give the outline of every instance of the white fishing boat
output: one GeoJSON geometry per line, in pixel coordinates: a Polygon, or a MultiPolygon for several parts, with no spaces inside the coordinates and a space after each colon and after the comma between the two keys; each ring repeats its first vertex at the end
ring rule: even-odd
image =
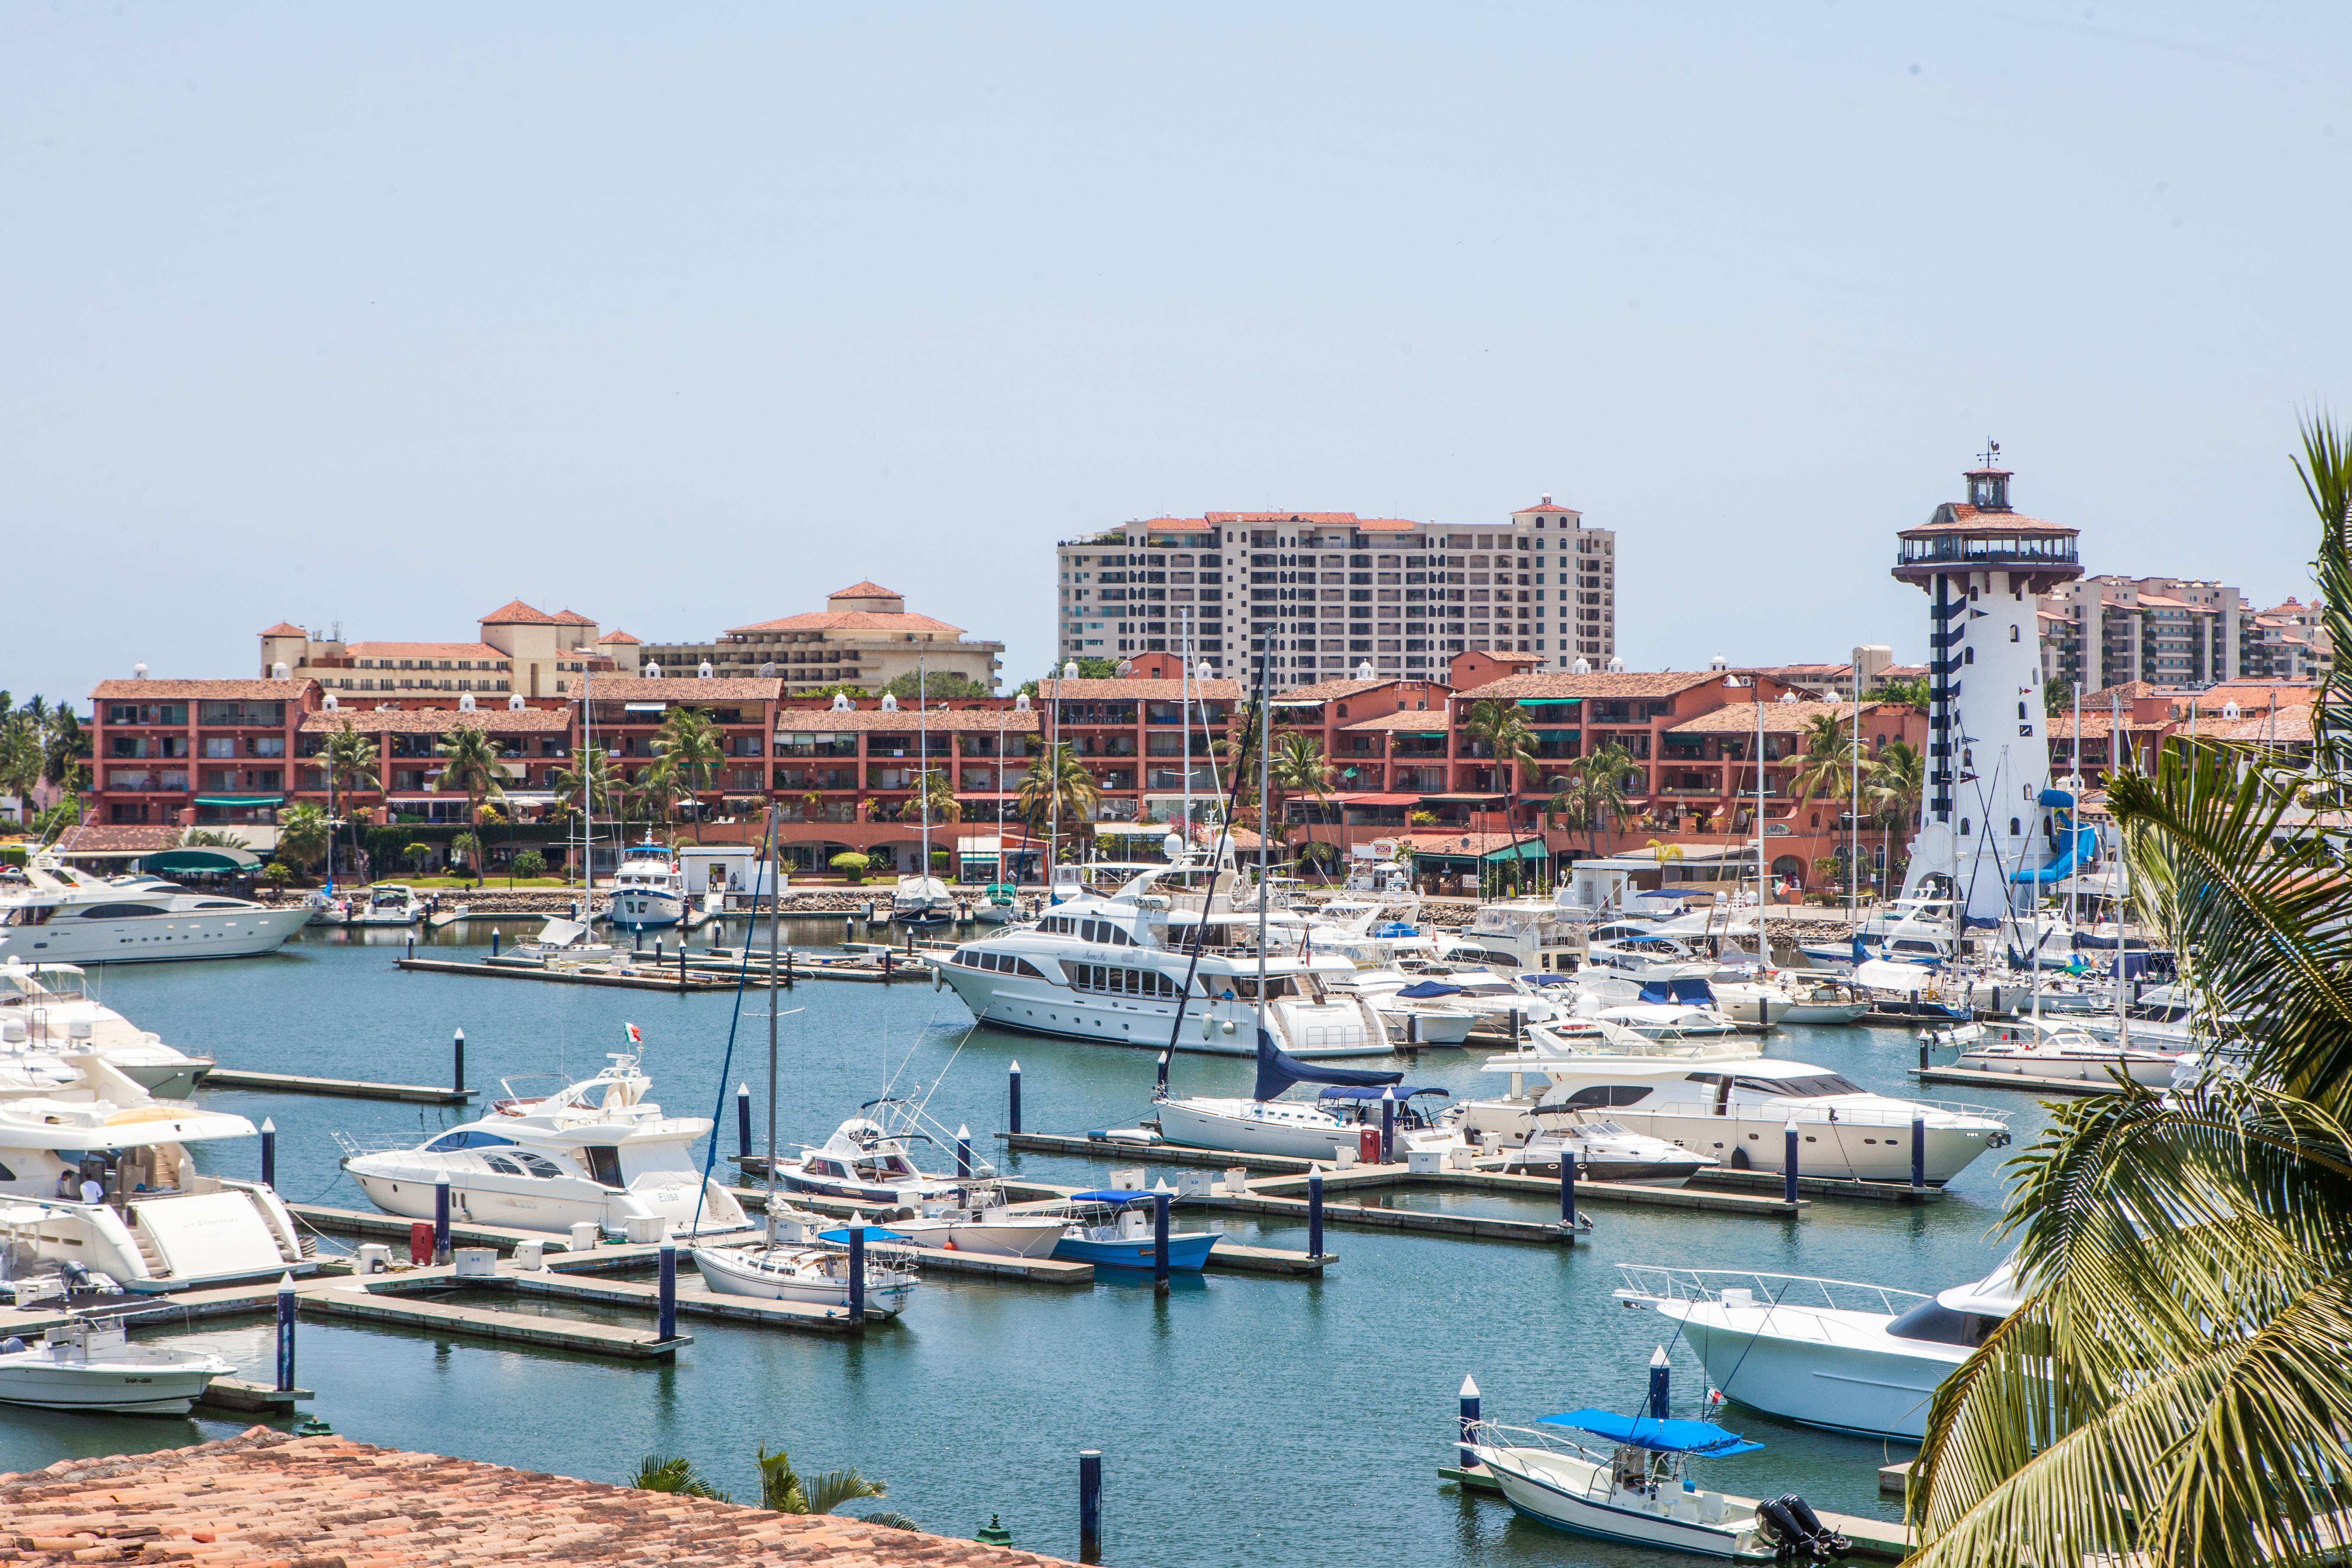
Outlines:
{"type": "Polygon", "coordinates": [[[1928,1034],[1932,1044],[1958,1049],[1958,1066],[1973,1070],[2084,1080],[2106,1080],[2118,1069],[2134,1082],[2158,1089],[2169,1086],[2181,1061],[2193,1050],[2185,1038],[2175,1048],[2161,1047],[2147,1038],[2145,1028],[2134,1026],[2134,1045],[2094,1035],[2076,1022],[2026,1018],[2003,1022],[1972,1023],[1928,1034]]]}
{"type": "Polygon", "coordinates": [[[1537,1130],[1524,1142],[1507,1152],[1507,1171],[1557,1178],[1562,1158],[1571,1161],[1580,1179],[1628,1184],[1680,1187],[1700,1172],[1717,1166],[1719,1161],[1630,1129],[1601,1113],[1538,1106],[1531,1115],[1537,1130]]]}
{"type": "Polygon", "coordinates": [[[0,1342],[0,1404],[72,1412],[184,1415],[215,1378],[233,1373],[236,1368],[215,1353],[131,1343],[120,1318],[80,1317],[47,1330],[41,1340],[31,1344],[13,1335],[0,1342]]]}
{"type": "Polygon", "coordinates": [[[0,868],[0,960],[83,964],[251,956],[274,952],[305,924],[310,911],[301,905],[273,907],[224,895],[192,892],[150,879],[131,889],[62,865],[52,849],[44,849],[24,868],[0,868]]]}
{"type": "Polygon", "coordinates": [[[684,877],[667,847],[653,842],[628,847],[614,879],[607,917],[615,927],[637,931],[664,929],[680,924],[687,915],[687,892],[684,877]]]}
{"type": "MultiPolygon", "coordinates": [[[[698,1246],[692,1250],[693,1260],[706,1285],[716,1293],[814,1304],[847,1310],[851,1302],[852,1271],[846,1247],[771,1242],[733,1246],[698,1246]]],[[[903,1311],[919,1281],[912,1267],[878,1260],[870,1251],[864,1259],[862,1305],[866,1318],[894,1318],[903,1311]]],[[[833,1237],[835,1232],[822,1232],[819,1238],[833,1237]]]]}
{"type": "Polygon", "coordinates": [[[1031,1258],[1049,1257],[1066,1228],[1066,1220],[1048,1215],[1013,1211],[997,1182],[970,1183],[947,1198],[921,1201],[914,1216],[891,1220],[888,1227],[919,1247],[1031,1258]]]}
{"type": "Polygon", "coordinates": [[[370,888],[364,902],[354,900],[349,908],[344,923],[351,926],[396,928],[415,925],[425,917],[425,902],[407,885],[394,883],[376,883],[370,888]]]}
{"type": "Polygon", "coordinates": [[[610,963],[616,952],[612,944],[597,939],[583,921],[559,916],[548,918],[539,931],[507,952],[494,956],[489,962],[518,967],[540,967],[610,963]]]}
{"type": "Polygon", "coordinates": [[[142,1030],[89,994],[87,974],[79,965],[54,963],[30,965],[13,960],[0,966],[0,1060],[25,1064],[70,1052],[95,1052],[154,1099],[185,1100],[215,1064],[212,1058],[191,1056],[167,1045],[154,1033],[142,1030]]]}
{"type": "Polygon", "coordinates": [[[436,1217],[437,1184],[447,1182],[454,1219],[559,1235],[585,1221],[610,1232],[625,1232],[631,1219],[657,1219],[673,1235],[704,1235],[745,1229],[750,1222],[724,1184],[704,1177],[694,1146],[712,1131],[708,1119],[667,1116],[649,1097],[653,1081],[641,1071],[635,1026],[630,1025],[632,1050],[608,1056],[611,1066],[597,1075],[537,1097],[518,1092],[513,1079],[487,1116],[454,1127],[414,1147],[370,1147],[340,1133],[344,1167],[373,1203],[388,1213],[422,1220],[436,1217]]]}
{"type": "Polygon", "coordinates": [[[916,1127],[887,1128],[870,1116],[859,1115],[842,1121],[822,1145],[801,1145],[800,1152],[773,1161],[774,1174],[790,1191],[862,1203],[914,1205],[950,1199],[961,1184],[993,1174],[993,1167],[978,1162],[968,1176],[927,1173],[919,1169],[907,1144],[912,1142],[937,1142],[916,1127]]]}
{"type": "Polygon", "coordinates": [[[1335,976],[1331,985],[1336,992],[1353,993],[1369,1000],[1384,1023],[1391,1041],[1402,1046],[1457,1046],[1466,1043],[1481,1015],[1450,1002],[1460,991],[1434,981],[1418,980],[1392,968],[1360,969],[1352,976],[1335,976]]]}
{"type": "Polygon", "coordinates": [[[1854,1282],[1777,1274],[1627,1265],[1615,1297],[1628,1307],[1647,1309],[1673,1321],[1727,1397],[1787,1420],[1857,1435],[1918,1441],[1937,1388],[2019,1304],[2022,1293],[2006,1264],[1983,1279],[1930,1295],[1854,1282]]]}
{"type": "Polygon", "coordinates": [[[1402,1087],[1400,1074],[1362,1074],[1371,1084],[1330,1084],[1313,1101],[1278,1098],[1290,1085],[1274,1086],[1262,1075],[1257,1091],[1266,1098],[1166,1097],[1156,1098],[1153,1109],[1163,1142],[1189,1147],[1333,1162],[1343,1149],[1362,1155],[1370,1133],[1376,1138],[1381,1124],[1383,1100],[1392,1100],[1391,1131],[1394,1139],[1408,1140],[1434,1127],[1430,1117],[1412,1104],[1416,1097],[1446,1095],[1443,1089],[1402,1087]]]}

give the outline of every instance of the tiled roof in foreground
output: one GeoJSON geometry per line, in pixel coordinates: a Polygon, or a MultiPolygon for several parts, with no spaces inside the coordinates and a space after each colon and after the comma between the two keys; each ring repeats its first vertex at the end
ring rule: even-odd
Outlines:
{"type": "Polygon", "coordinates": [[[1029,1568],[1062,1561],[920,1531],[901,1531],[836,1516],[792,1515],[367,1445],[335,1436],[296,1438],[257,1426],[236,1438],[140,1456],[61,1461],[42,1471],[0,1474],[0,1559],[46,1567],[99,1561],[198,1561],[216,1568],[298,1563],[400,1568],[415,1565],[687,1563],[793,1564],[795,1568],[1029,1568]]]}

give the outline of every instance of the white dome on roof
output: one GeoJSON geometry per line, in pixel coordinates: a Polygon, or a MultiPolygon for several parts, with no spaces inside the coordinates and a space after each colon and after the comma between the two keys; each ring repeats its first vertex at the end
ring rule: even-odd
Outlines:
{"type": "Polygon", "coordinates": [[[700,662],[698,670],[698,679],[708,679],[713,678],[714,671],[711,662],[706,659],[700,662]]]}
{"type": "Polygon", "coordinates": [[[847,694],[844,692],[835,692],[831,706],[832,711],[844,711],[850,710],[853,705],[847,694]]]}
{"type": "Polygon", "coordinates": [[[336,694],[332,692],[328,692],[323,696],[322,707],[324,710],[331,711],[339,709],[339,700],[336,694]]]}
{"type": "Polygon", "coordinates": [[[476,710],[476,700],[473,694],[469,692],[460,695],[457,710],[461,712],[471,712],[476,710]]]}
{"type": "Polygon", "coordinates": [[[882,698],[880,706],[882,711],[890,712],[895,712],[898,710],[898,703],[895,694],[886,692],[882,698]]]}
{"type": "Polygon", "coordinates": [[[1078,667],[1075,659],[1065,662],[1061,677],[1066,679],[1073,679],[1078,678],[1078,667]]]}
{"type": "Polygon", "coordinates": [[[1032,710],[1031,697],[1025,692],[1016,694],[1014,711],[1027,712],[1032,710]]]}
{"type": "Polygon", "coordinates": [[[1580,675],[1591,673],[1591,667],[1589,660],[1580,656],[1576,659],[1572,668],[1572,673],[1580,675]]]}
{"type": "Polygon", "coordinates": [[[1607,669],[1609,673],[1624,673],[1627,668],[1622,657],[1613,657],[1608,661],[1607,669]]]}
{"type": "Polygon", "coordinates": [[[507,706],[509,710],[523,710],[527,705],[523,697],[520,693],[514,693],[509,696],[507,706]]]}
{"type": "Polygon", "coordinates": [[[1370,661],[1367,660],[1360,664],[1355,674],[1355,679],[1361,680],[1371,680],[1376,679],[1374,668],[1370,661]]]}
{"type": "Polygon", "coordinates": [[[657,662],[648,661],[644,668],[644,672],[646,678],[657,679],[662,678],[662,669],[657,662]]]}

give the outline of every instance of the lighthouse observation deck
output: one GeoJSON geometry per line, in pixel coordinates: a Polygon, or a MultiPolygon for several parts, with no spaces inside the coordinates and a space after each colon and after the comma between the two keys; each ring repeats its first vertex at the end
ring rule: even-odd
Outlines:
{"type": "Polygon", "coordinates": [[[1938,576],[1986,572],[2007,573],[2012,588],[2037,595],[2082,574],[2076,543],[2078,530],[2014,512],[2007,502],[2010,471],[1986,467],[1969,471],[1969,501],[1942,503],[1926,524],[1901,531],[1894,576],[1926,588],[1938,576]]]}

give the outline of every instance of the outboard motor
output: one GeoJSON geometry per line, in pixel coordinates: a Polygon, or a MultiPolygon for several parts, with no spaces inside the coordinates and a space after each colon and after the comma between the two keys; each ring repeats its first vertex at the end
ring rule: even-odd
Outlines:
{"type": "Polygon", "coordinates": [[[1852,1549],[1848,1539],[1825,1526],[1814,1510],[1797,1494],[1791,1492],[1759,1504],[1758,1510],[1776,1547],[1776,1561],[1792,1562],[1801,1558],[1815,1563],[1845,1556],[1852,1549]]]}

